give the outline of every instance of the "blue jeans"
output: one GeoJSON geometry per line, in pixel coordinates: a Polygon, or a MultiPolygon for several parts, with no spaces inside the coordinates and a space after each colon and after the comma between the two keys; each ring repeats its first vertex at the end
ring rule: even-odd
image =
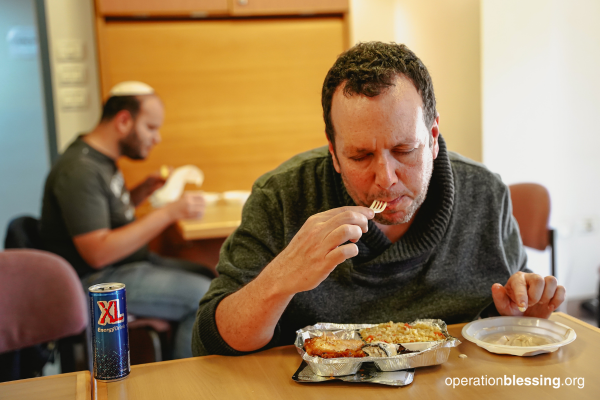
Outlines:
{"type": "Polygon", "coordinates": [[[179,322],[174,340],[173,358],[186,358],[192,356],[191,347],[192,331],[200,300],[208,290],[211,279],[205,275],[210,275],[210,270],[203,266],[184,260],[164,258],[151,253],[149,261],[137,262],[116,267],[112,266],[107,267],[82,279],[85,291],[90,286],[98,283],[115,282],[124,283],[126,288],[127,312],[138,317],[154,317],[179,322]]]}

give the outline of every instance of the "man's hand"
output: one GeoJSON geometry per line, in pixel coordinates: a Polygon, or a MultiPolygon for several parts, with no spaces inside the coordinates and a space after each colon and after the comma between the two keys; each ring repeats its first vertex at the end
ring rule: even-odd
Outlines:
{"type": "Polygon", "coordinates": [[[206,205],[204,198],[200,192],[184,192],[180,198],[180,199],[165,206],[174,221],[182,219],[199,219],[203,217],[206,205]]]}
{"type": "Polygon", "coordinates": [[[296,293],[313,289],[325,279],[338,264],[358,254],[358,247],[353,243],[344,243],[358,241],[364,232],[368,231],[368,220],[374,217],[373,211],[365,207],[354,206],[334,209],[311,216],[293,238],[285,249],[267,265],[258,277],[238,291],[223,299],[218,305],[215,316],[217,327],[223,339],[233,348],[242,351],[256,350],[264,346],[271,340],[276,325],[288,304],[296,293]]]}
{"type": "MultiPolygon", "coordinates": [[[[147,178],[137,186],[131,190],[130,189],[131,200],[135,207],[140,204],[155,191],[163,186],[168,178],[168,174],[165,176],[162,172],[163,168],[150,174],[149,174],[147,178]]],[[[168,167],[170,172],[172,168],[168,167]]]]}
{"type": "Polygon", "coordinates": [[[159,171],[155,171],[149,175],[143,183],[143,184],[151,195],[155,191],[163,186],[166,182],[168,175],[166,177],[159,171]]]}
{"type": "Polygon", "coordinates": [[[509,316],[528,316],[542,318],[548,318],[551,314],[565,300],[565,288],[557,284],[556,278],[552,276],[543,277],[537,274],[518,272],[509,278],[505,287],[498,283],[492,285],[492,294],[495,306],[500,315],[509,316]],[[528,308],[523,312],[519,310],[519,306],[528,308]]]}
{"type": "Polygon", "coordinates": [[[265,272],[273,277],[275,282],[279,282],[283,293],[290,295],[315,288],[327,277],[338,264],[358,254],[358,248],[355,244],[368,229],[368,220],[374,218],[374,212],[368,208],[357,206],[350,206],[330,210],[311,216],[304,224],[285,249],[265,268],[265,272]]]}
{"type": "Polygon", "coordinates": [[[73,237],[74,243],[79,253],[90,266],[97,269],[102,268],[129,255],[142,246],[146,244],[167,227],[178,220],[183,219],[201,218],[204,214],[205,204],[203,196],[198,192],[184,192],[180,199],[150,213],[143,218],[115,229],[101,229],[73,237]]]}

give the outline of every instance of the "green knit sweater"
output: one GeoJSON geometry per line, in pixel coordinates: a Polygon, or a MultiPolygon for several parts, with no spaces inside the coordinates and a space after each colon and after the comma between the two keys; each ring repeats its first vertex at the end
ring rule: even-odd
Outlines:
{"type": "MultiPolygon", "coordinates": [[[[296,330],[320,322],[353,323],[407,322],[419,318],[440,318],[449,324],[471,321],[492,304],[491,287],[496,282],[504,284],[517,270],[525,270],[526,260],[517,225],[512,215],[509,191],[500,178],[479,164],[447,150],[444,140],[440,137],[440,152],[434,163],[434,170],[426,199],[409,230],[399,241],[393,243],[369,220],[369,229],[358,242],[359,255],[341,264],[315,289],[295,295],[278,322],[272,340],[265,348],[293,343],[296,330]]],[[[269,262],[281,252],[311,215],[342,206],[355,205],[334,168],[327,148],[323,147],[296,156],[257,180],[244,208],[241,225],[223,244],[217,269],[220,275],[213,282],[200,304],[194,329],[192,346],[194,355],[218,354],[225,355],[241,355],[245,353],[234,350],[221,338],[215,323],[215,311],[220,301],[255,278],[269,262]]]]}

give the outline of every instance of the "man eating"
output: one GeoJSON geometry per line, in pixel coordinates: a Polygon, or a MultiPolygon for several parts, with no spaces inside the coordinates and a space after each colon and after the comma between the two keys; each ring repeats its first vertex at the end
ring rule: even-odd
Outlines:
{"type": "Polygon", "coordinates": [[[327,74],[322,88],[322,102],[328,146],[298,155],[257,180],[245,207],[240,227],[224,243],[217,269],[220,274],[200,303],[192,342],[194,355],[215,354],[236,355],[294,342],[296,329],[319,322],[352,323],[378,323],[392,320],[408,322],[418,318],[440,318],[451,324],[491,315],[523,315],[547,318],[564,300],[565,291],[553,278],[529,273],[518,227],[512,215],[509,190],[498,177],[482,165],[448,150],[439,130],[439,120],[431,77],[422,62],[404,44],[360,43],[341,55],[327,74]],[[385,210],[377,215],[369,207],[376,200],[387,202],[385,210]]]}

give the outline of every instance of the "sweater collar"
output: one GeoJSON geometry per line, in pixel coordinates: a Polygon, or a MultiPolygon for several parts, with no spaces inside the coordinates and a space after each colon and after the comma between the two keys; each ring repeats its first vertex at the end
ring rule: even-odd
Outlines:
{"type": "MultiPolygon", "coordinates": [[[[382,231],[370,219],[368,232],[363,235],[357,244],[359,248],[359,255],[352,260],[356,264],[370,263],[384,264],[417,258],[421,258],[432,251],[442,239],[449,224],[452,212],[454,199],[454,185],[453,174],[445,141],[440,134],[438,141],[439,149],[438,156],[435,160],[431,179],[426,198],[411,226],[401,239],[392,244],[382,231]]],[[[338,198],[343,205],[352,206],[356,205],[348,193],[339,174],[332,168],[338,198]]]]}

